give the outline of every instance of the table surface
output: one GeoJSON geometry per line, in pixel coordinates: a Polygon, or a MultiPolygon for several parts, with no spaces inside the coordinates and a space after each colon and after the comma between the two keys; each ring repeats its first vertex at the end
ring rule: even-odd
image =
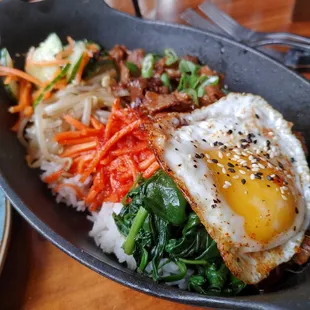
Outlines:
{"type": "MultiPolygon", "coordinates": [[[[14,214],[11,241],[6,263],[0,279],[0,309],[7,309],[43,310],[52,309],[112,309],[116,310],[163,309],[168,310],[172,309],[189,310],[198,308],[182,305],[178,305],[137,292],[109,280],[88,269],[62,252],[29,227],[29,225],[16,214],[14,214]]],[[[215,0],[214,2],[244,25],[260,31],[285,31],[294,32],[303,35],[310,36],[310,22],[291,22],[291,17],[294,0],[276,0],[268,1],[254,0],[250,1],[246,0],[215,0]]],[[[188,7],[195,7],[202,1],[188,0],[174,0],[175,4],[172,10],[159,4],[158,18],[176,22],[181,22],[177,15],[188,7]]],[[[120,1],[108,0],[110,4],[132,14],[133,10],[128,1],[120,1]]],[[[147,4],[156,1],[144,0],[147,4]]],[[[157,2],[163,4],[165,0],[157,2]]]]}

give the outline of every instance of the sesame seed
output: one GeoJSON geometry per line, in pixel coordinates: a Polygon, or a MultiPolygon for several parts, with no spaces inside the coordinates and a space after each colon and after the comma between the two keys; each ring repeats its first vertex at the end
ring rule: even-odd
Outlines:
{"type": "Polygon", "coordinates": [[[216,159],[212,159],[213,164],[214,163],[218,163],[218,160],[216,159]]]}
{"type": "Polygon", "coordinates": [[[218,141],[216,141],[212,144],[215,146],[219,145],[218,144],[218,141]]]}
{"type": "Polygon", "coordinates": [[[176,151],[178,151],[178,148],[175,148],[176,151]]]}
{"type": "Polygon", "coordinates": [[[242,139],[239,141],[243,142],[247,142],[245,143],[249,142],[245,139],[242,139]]]}
{"type": "Polygon", "coordinates": [[[232,173],[235,173],[235,170],[232,168],[228,168],[228,171],[232,173]]]}
{"type": "Polygon", "coordinates": [[[250,162],[251,161],[254,159],[253,155],[250,155],[249,158],[250,162]]]}
{"type": "MultiPolygon", "coordinates": [[[[282,196],[281,194],[282,199],[286,201],[287,199],[287,197],[286,196],[282,194],[282,196]]],[[[297,209],[295,209],[296,214],[297,213],[299,212],[296,212],[297,209]]]]}
{"type": "Polygon", "coordinates": [[[246,154],[244,151],[240,153],[244,156],[247,156],[247,152],[246,154]]]}
{"type": "Polygon", "coordinates": [[[216,208],[216,204],[212,204],[211,206],[212,208],[216,208]]]}
{"type": "Polygon", "coordinates": [[[197,165],[193,165],[194,168],[198,168],[197,165]]]}
{"type": "MultiPolygon", "coordinates": [[[[298,214],[299,214],[299,211],[297,207],[295,209],[295,213],[298,214]]],[[[282,196],[282,198],[283,198],[283,197],[282,196]]]]}
{"type": "Polygon", "coordinates": [[[240,131],[238,131],[239,136],[240,135],[242,135],[244,134],[240,131]]]}
{"type": "Polygon", "coordinates": [[[281,186],[280,189],[281,194],[284,194],[285,192],[281,186]]]}
{"type": "Polygon", "coordinates": [[[227,131],[228,136],[229,135],[233,133],[233,131],[231,129],[227,131]]]}
{"type": "Polygon", "coordinates": [[[277,177],[275,176],[277,175],[273,174],[269,176],[271,176],[271,178],[277,177]]]}
{"type": "Polygon", "coordinates": [[[251,174],[250,177],[251,180],[254,180],[255,179],[255,175],[253,174],[251,174]]]}
{"type": "Polygon", "coordinates": [[[229,162],[226,164],[230,167],[234,167],[235,166],[231,163],[229,162]]]}
{"type": "Polygon", "coordinates": [[[268,133],[269,136],[273,136],[275,134],[271,131],[269,132],[268,133]]]}
{"type": "Polygon", "coordinates": [[[295,162],[295,158],[292,157],[290,160],[292,164],[293,163],[295,162]]]}
{"type": "Polygon", "coordinates": [[[246,172],[242,170],[240,170],[238,171],[242,174],[246,174],[246,172]]]}
{"type": "Polygon", "coordinates": [[[217,163],[217,167],[218,166],[222,168],[224,167],[224,165],[220,163],[217,163]]]}
{"type": "Polygon", "coordinates": [[[293,177],[292,176],[288,174],[287,177],[287,178],[292,179],[293,177]]]}
{"type": "Polygon", "coordinates": [[[277,193],[279,190],[277,187],[276,189],[277,193]]]}
{"type": "Polygon", "coordinates": [[[272,164],[268,162],[267,165],[269,168],[273,168],[273,165],[272,164]]]}
{"type": "Polygon", "coordinates": [[[231,183],[227,181],[226,180],[223,186],[224,189],[225,187],[225,189],[230,187],[231,185],[231,183]]]}
{"type": "Polygon", "coordinates": [[[261,169],[265,169],[265,166],[263,164],[259,163],[258,165],[261,169]]]}
{"type": "Polygon", "coordinates": [[[227,154],[226,152],[226,156],[228,156],[228,158],[231,154],[229,151],[227,154]]]}
{"type": "Polygon", "coordinates": [[[206,153],[205,155],[207,159],[210,159],[210,155],[206,153]]]}
{"type": "Polygon", "coordinates": [[[237,143],[236,144],[237,148],[241,148],[241,144],[239,142],[237,143]]]}
{"type": "Polygon", "coordinates": [[[221,158],[222,160],[223,156],[223,155],[221,151],[219,151],[218,154],[219,158],[221,158]]]}
{"type": "Polygon", "coordinates": [[[183,166],[181,165],[183,164],[178,164],[179,167],[183,166]]]}
{"type": "Polygon", "coordinates": [[[203,142],[207,142],[206,139],[202,139],[203,142]]]}
{"type": "Polygon", "coordinates": [[[286,191],[288,190],[288,187],[286,186],[282,186],[283,190],[286,191]]]}
{"type": "Polygon", "coordinates": [[[240,159],[240,156],[235,154],[234,157],[234,158],[239,159],[240,159]]]}
{"type": "Polygon", "coordinates": [[[261,170],[258,168],[253,168],[251,169],[253,172],[257,172],[261,170]]]}
{"type": "Polygon", "coordinates": [[[257,179],[262,179],[261,175],[259,173],[255,173],[257,174],[254,174],[254,177],[257,179]]]}
{"type": "Polygon", "coordinates": [[[252,166],[254,168],[258,168],[259,166],[255,163],[253,163],[252,166]]]}
{"type": "Polygon", "coordinates": [[[241,179],[241,183],[244,185],[246,182],[246,180],[245,179],[241,179]]]}
{"type": "Polygon", "coordinates": [[[213,163],[213,161],[209,160],[206,161],[209,163],[213,163]]]}
{"type": "Polygon", "coordinates": [[[200,155],[201,158],[204,158],[205,156],[202,152],[200,155]]]}
{"type": "Polygon", "coordinates": [[[224,168],[222,168],[222,173],[225,174],[226,174],[226,169],[224,168]]]}
{"type": "Polygon", "coordinates": [[[255,114],[255,116],[258,120],[260,118],[258,114],[255,114]]]}
{"type": "Polygon", "coordinates": [[[240,178],[239,177],[239,175],[235,175],[231,178],[236,179],[240,178]]]}
{"type": "Polygon", "coordinates": [[[218,142],[219,147],[220,146],[223,146],[225,144],[221,142],[218,142]]]}
{"type": "Polygon", "coordinates": [[[257,144],[257,140],[254,140],[253,143],[256,144],[257,144]]]}

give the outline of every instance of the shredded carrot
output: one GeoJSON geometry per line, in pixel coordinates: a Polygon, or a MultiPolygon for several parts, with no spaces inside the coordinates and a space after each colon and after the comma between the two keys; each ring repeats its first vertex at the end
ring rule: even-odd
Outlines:
{"type": "Polygon", "coordinates": [[[144,171],[143,176],[144,178],[148,178],[156,172],[160,167],[157,161],[152,164],[144,171]]]}
{"type": "Polygon", "coordinates": [[[98,129],[102,128],[103,125],[98,121],[95,117],[91,116],[91,122],[92,126],[96,129],[98,129]]]}
{"type": "Polygon", "coordinates": [[[78,186],[70,183],[62,183],[58,185],[55,189],[56,192],[60,192],[58,191],[63,187],[67,187],[72,188],[75,192],[79,199],[83,199],[84,197],[83,193],[81,191],[78,186]]]}
{"type": "Polygon", "coordinates": [[[64,150],[60,156],[61,157],[70,157],[83,151],[87,151],[95,149],[97,145],[97,141],[93,141],[89,142],[77,145],[73,145],[68,147],[64,150]]]}
{"type": "Polygon", "coordinates": [[[44,182],[48,183],[52,183],[58,180],[62,174],[64,170],[62,169],[61,169],[57,171],[52,173],[44,178],[44,182]]]}
{"type": "Polygon", "coordinates": [[[72,139],[78,139],[78,138],[94,136],[98,135],[99,131],[97,130],[87,129],[83,129],[80,131],[73,131],[63,132],[59,133],[54,136],[54,140],[59,143],[61,143],[64,141],[72,139]]]}
{"type": "Polygon", "coordinates": [[[136,121],[127,126],[123,128],[118,132],[113,135],[104,145],[100,152],[98,152],[96,156],[93,160],[90,166],[81,177],[81,181],[84,182],[86,179],[92,172],[97,165],[99,161],[103,158],[113,145],[124,136],[132,131],[141,125],[141,120],[136,120],[136,121]]]}
{"type": "Polygon", "coordinates": [[[60,66],[65,65],[69,63],[69,61],[64,59],[54,59],[56,60],[44,61],[35,61],[31,60],[31,64],[38,66],[57,66],[55,65],[60,66]]]}
{"type": "Polygon", "coordinates": [[[67,115],[63,116],[63,118],[67,123],[71,125],[78,130],[86,129],[90,129],[86,125],[75,119],[71,116],[70,115],[67,115]]]}
{"type": "Polygon", "coordinates": [[[97,138],[95,137],[85,137],[81,138],[71,139],[66,140],[62,140],[62,141],[58,143],[60,144],[65,145],[74,145],[81,144],[89,142],[96,141],[97,138]]]}
{"type": "Polygon", "coordinates": [[[154,161],[156,161],[155,155],[153,153],[151,156],[143,161],[139,164],[139,168],[143,170],[147,169],[154,161]]]}
{"type": "Polygon", "coordinates": [[[10,113],[15,113],[23,111],[25,108],[26,107],[31,105],[31,96],[32,84],[24,80],[22,80],[20,84],[20,89],[19,100],[18,105],[10,107],[9,110],[10,113]]]}
{"type": "Polygon", "coordinates": [[[26,73],[20,70],[13,68],[6,67],[2,66],[0,66],[0,73],[8,75],[12,75],[21,78],[30,82],[41,87],[45,86],[44,85],[44,83],[43,83],[37,79],[26,73]]]}
{"type": "Polygon", "coordinates": [[[75,81],[78,83],[80,83],[82,79],[82,77],[83,71],[89,60],[90,59],[87,53],[84,52],[83,56],[82,57],[81,63],[78,70],[76,74],[75,81]]]}

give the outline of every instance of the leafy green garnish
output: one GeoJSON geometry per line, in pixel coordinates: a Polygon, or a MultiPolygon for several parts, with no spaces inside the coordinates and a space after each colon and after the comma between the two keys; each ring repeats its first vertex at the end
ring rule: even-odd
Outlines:
{"type": "Polygon", "coordinates": [[[142,77],[147,78],[151,77],[153,74],[153,67],[155,62],[154,55],[150,53],[144,57],[142,64],[142,69],[141,71],[142,77]]]}
{"type": "Polygon", "coordinates": [[[179,64],[179,71],[182,73],[192,73],[190,74],[195,75],[199,69],[200,67],[200,66],[190,61],[183,59],[182,59],[179,64]]]}
{"type": "Polygon", "coordinates": [[[137,65],[131,62],[127,61],[125,63],[126,66],[129,70],[132,75],[138,75],[139,73],[139,69],[137,65]]]}
{"type": "Polygon", "coordinates": [[[201,83],[197,90],[197,93],[198,97],[203,97],[205,93],[205,87],[209,85],[218,85],[219,81],[219,77],[217,76],[211,76],[206,79],[206,80],[201,83]]]}
{"type": "Polygon", "coordinates": [[[170,91],[171,89],[171,83],[169,77],[167,73],[163,73],[160,78],[163,84],[169,88],[170,91]]]}
{"type": "Polygon", "coordinates": [[[173,64],[178,61],[178,57],[174,50],[170,48],[168,48],[164,50],[164,55],[165,53],[166,59],[165,63],[168,67],[169,66],[173,64]]]}

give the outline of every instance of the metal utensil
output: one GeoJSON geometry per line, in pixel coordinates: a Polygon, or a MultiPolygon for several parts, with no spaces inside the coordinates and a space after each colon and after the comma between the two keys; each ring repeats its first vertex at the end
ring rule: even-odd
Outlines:
{"type": "Polygon", "coordinates": [[[248,45],[253,46],[259,46],[275,44],[288,45],[294,47],[310,50],[310,38],[303,37],[298,35],[289,33],[281,32],[271,32],[267,33],[263,32],[256,32],[242,26],[235,20],[212,4],[208,0],[199,5],[199,9],[207,16],[219,27],[227,33],[242,42],[248,45]]]}

